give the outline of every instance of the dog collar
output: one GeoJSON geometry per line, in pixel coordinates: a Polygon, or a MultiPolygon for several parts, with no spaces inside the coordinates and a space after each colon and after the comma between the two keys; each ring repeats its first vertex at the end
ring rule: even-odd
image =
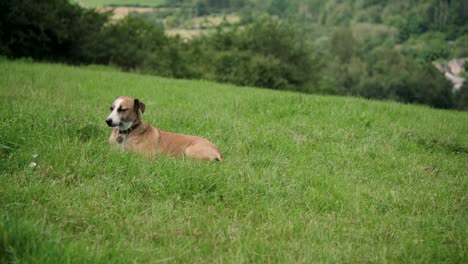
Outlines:
{"type": "Polygon", "coordinates": [[[128,134],[138,127],[141,123],[139,122],[128,129],[126,130],[119,130],[119,134],[128,134]]]}

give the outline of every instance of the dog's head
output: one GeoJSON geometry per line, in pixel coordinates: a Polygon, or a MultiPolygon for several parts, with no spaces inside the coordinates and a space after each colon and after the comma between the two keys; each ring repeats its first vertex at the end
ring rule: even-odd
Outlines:
{"type": "Polygon", "coordinates": [[[124,96],[120,96],[115,99],[110,108],[111,113],[106,120],[107,125],[111,127],[117,127],[121,130],[126,130],[130,128],[133,124],[137,124],[140,120],[140,110],[143,114],[145,110],[145,104],[136,99],[124,96]]]}

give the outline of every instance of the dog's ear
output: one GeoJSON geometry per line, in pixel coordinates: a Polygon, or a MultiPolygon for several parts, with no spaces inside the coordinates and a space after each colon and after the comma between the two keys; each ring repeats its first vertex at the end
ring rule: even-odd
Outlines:
{"type": "Polygon", "coordinates": [[[135,99],[134,102],[134,107],[137,111],[140,110],[141,110],[142,113],[144,113],[145,109],[145,104],[137,99],[135,99]]]}

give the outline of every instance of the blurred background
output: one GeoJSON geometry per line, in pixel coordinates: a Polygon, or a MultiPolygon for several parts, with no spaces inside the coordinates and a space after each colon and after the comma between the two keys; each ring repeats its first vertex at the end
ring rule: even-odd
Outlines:
{"type": "Polygon", "coordinates": [[[302,92],[351,96],[423,104],[439,108],[468,109],[467,61],[468,55],[468,0],[399,0],[395,1],[369,0],[117,0],[1,0],[0,5],[0,55],[5,59],[27,58],[36,61],[56,62],[77,65],[100,64],[133,72],[174,78],[203,79],[245,86],[253,86],[302,92]]]}

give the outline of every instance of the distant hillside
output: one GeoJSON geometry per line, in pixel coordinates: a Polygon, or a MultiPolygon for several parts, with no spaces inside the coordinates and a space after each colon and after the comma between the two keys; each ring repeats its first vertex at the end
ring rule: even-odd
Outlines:
{"type": "Polygon", "coordinates": [[[433,61],[447,61],[468,56],[468,2],[435,0],[419,1],[383,1],[355,0],[351,1],[283,0],[250,1],[240,0],[219,1],[203,0],[192,1],[167,0],[164,7],[151,8],[131,7],[119,8],[118,19],[101,10],[110,8],[85,9],[78,5],[71,5],[69,0],[25,1],[6,0],[0,3],[0,55],[10,58],[26,57],[41,61],[54,61],[78,64],[96,64],[115,65],[124,70],[169,77],[207,80],[293,91],[364,97],[429,105],[434,107],[468,109],[468,85],[461,86],[457,93],[452,93],[451,84],[433,66],[433,61]],[[131,10],[143,11],[137,14],[131,10]]]}
{"type": "Polygon", "coordinates": [[[77,2],[82,5],[88,7],[94,7],[115,6],[134,6],[153,7],[157,7],[165,4],[168,2],[165,0],[75,0],[73,1],[77,2]]]}
{"type": "Polygon", "coordinates": [[[238,14],[244,24],[263,16],[275,16],[293,23],[299,28],[304,28],[303,37],[319,46],[326,40],[337,27],[348,27],[353,33],[355,37],[365,42],[371,48],[383,46],[397,46],[401,52],[410,56],[417,56],[423,59],[432,61],[443,58],[448,60],[457,57],[468,57],[468,6],[468,1],[455,1],[435,0],[419,1],[415,0],[407,1],[387,1],[383,2],[366,0],[337,1],[333,0],[267,0],[263,1],[245,0],[223,0],[219,1],[201,0],[196,1],[188,0],[160,0],[156,1],[144,0],[80,0],[84,4],[92,7],[113,5],[132,6],[136,5],[157,7],[161,5],[182,8],[170,11],[156,11],[153,19],[163,21],[167,29],[180,28],[188,30],[196,28],[198,24],[193,22],[193,18],[214,14],[238,14]]]}

